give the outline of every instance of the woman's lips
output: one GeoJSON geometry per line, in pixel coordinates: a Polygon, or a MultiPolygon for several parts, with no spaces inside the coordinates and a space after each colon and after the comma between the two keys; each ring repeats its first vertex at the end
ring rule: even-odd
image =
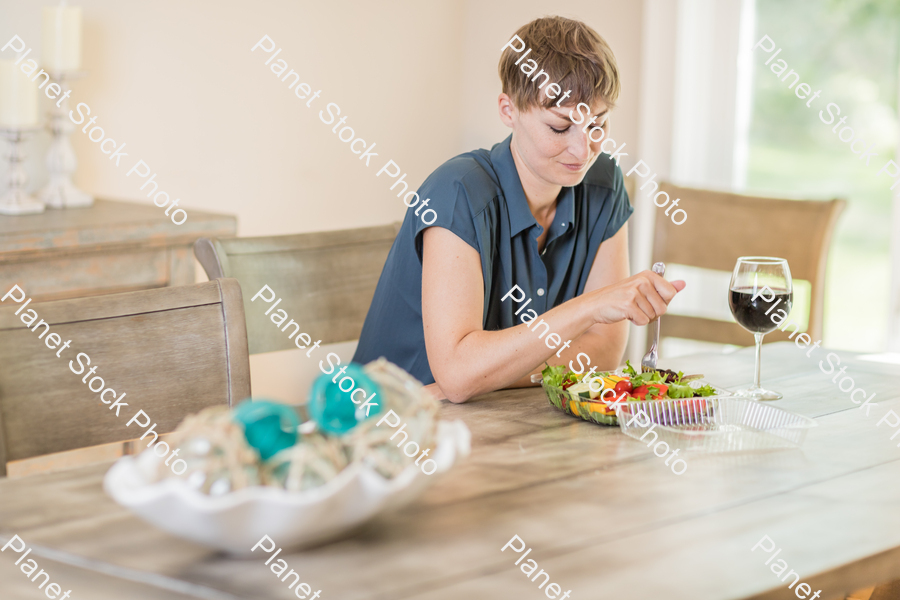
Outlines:
{"type": "Polygon", "coordinates": [[[564,167],[571,171],[575,172],[580,171],[588,164],[586,163],[581,163],[573,164],[561,163],[564,167]]]}

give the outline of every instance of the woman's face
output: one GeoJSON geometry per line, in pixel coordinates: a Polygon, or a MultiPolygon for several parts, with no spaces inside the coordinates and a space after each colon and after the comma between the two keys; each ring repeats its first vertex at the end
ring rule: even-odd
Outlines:
{"type": "Polygon", "coordinates": [[[586,104],[558,107],[554,105],[549,108],[533,107],[526,111],[519,111],[509,100],[505,112],[503,99],[501,96],[501,119],[513,129],[512,143],[517,154],[534,177],[554,186],[570,187],[579,184],[601,151],[600,147],[605,140],[609,125],[607,105],[600,99],[589,109],[586,104]],[[604,132],[594,131],[593,127],[600,127],[604,132]]]}

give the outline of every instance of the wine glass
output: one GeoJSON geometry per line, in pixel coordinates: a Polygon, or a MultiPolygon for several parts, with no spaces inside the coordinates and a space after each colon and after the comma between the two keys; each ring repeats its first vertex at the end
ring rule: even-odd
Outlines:
{"type": "Polygon", "coordinates": [[[730,283],[729,304],[732,314],[737,322],[745,329],[754,334],[756,343],[755,368],[754,383],[751,387],[734,392],[739,396],[757,400],[777,400],[783,397],[781,393],[763,389],[760,385],[761,346],[764,335],[774,330],[790,314],[792,303],[792,279],[787,261],[781,258],[765,257],[740,257],[735,266],[730,283]]]}

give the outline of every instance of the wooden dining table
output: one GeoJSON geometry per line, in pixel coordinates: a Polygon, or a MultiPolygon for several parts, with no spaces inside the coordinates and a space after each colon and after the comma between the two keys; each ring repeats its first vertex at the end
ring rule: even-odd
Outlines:
{"type": "MultiPolygon", "coordinates": [[[[687,470],[678,476],[647,445],[622,433],[618,427],[600,426],[568,416],[553,408],[540,388],[498,391],[459,405],[443,403],[440,417],[465,422],[472,434],[471,456],[436,479],[423,495],[399,512],[380,516],[351,535],[318,547],[284,553],[280,556],[327,600],[541,599],[553,595],[520,570],[531,558],[570,599],[783,599],[800,597],[771,569],[781,558],[821,599],[841,598],[851,590],[900,578],[900,452],[890,411],[900,415],[900,366],[863,360],[850,351],[835,351],[856,387],[863,387],[877,405],[866,414],[819,365],[830,351],[820,348],[811,354],[788,341],[763,347],[763,384],[785,395],[771,405],[811,417],[816,423],[799,448],[725,453],[684,452],[687,470]],[[526,560],[512,548],[501,550],[516,535],[531,550],[526,560]],[[752,548],[767,536],[779,550],[776,560],[765,563],[774,553],[752,548]]],[[[101,483],[110,463],[0,480],[0,539],[18,535],[34,550],[30,556],[77,600],[198,598],[220,600],[297,598],[264,563],[268,555],[237,558],[185,541],[147,524],[104,494],[101,483]]],[[[750,382],[753,369],[753,349],[726,354],[705,354],[669,359],[660,366],[704,375],[713,383],[730,389],[750,382]]],[[[45,596],[14,564],[19,555],[0,552],[0,599],[37,599],[45,596]]]]}

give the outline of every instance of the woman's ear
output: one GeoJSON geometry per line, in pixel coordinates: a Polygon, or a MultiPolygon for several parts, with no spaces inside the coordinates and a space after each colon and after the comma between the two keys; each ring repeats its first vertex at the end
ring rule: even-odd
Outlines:
{"type": "Polygon", "coordinates": [[[498,106],[500,119],[506,126],[512,128],[514,124],[514,118],[516,115],[516,109],[509,96],[504,93],[500,93],[498,100],[498,106]]]}

